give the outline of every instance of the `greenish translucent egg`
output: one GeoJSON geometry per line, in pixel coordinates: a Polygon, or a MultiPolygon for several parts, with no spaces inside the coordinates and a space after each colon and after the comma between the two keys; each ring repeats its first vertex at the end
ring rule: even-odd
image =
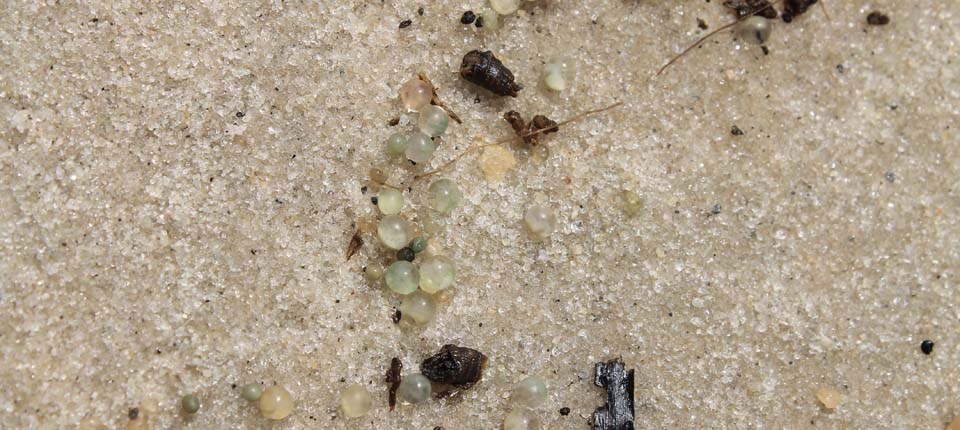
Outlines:
{"type": "Polygon", "coordinates": [[[251,402],[259,400],[262,394],[263,390],[261,384],[257,383],[250,383],[245,385],[241,389],[241,394],[242,398],[246,400],[251,402]]]}
{"type": "Polygon", "coordinates": [[[503,430],[536,430],[540,428],[538,418],[530,411],[522,409],[513,409],[505,416],[503,424],[503,430]]]}
{"type": "Polygon", "coordinates": [[[431,207],[439,212],[447,214],[454,210],[461,202],[462,198],[462,194],[455,181],[447,178],[441,178],[431,183],[428,189],[428,201],[431,207]]]}
{"type": "Polygon", "coordinates": [[[515,13],[519,8],[521,0],[489,0],[491,8],[501,15],[509,15],[515,13]]]}
{"type": "Polygon", "coordinates": [[[353,384],[346,388],[341,394],[341,407],[347,417],[352,418],[360,417],[365,415],[370,411],[372,404],[372,398],[369,392],[363,385],[357,384],[353,384]]]}
{"type": "Polygon", "coordinates": [[[623,190],[622,195],[624,206],[624,210],[627,215],[633,217],[639,215],[644,207],[644,202],[638,194],[629,190],[623,190]]]}
{"type": "Polygon", "coordinates": [[[760,45],[764,44],[769,38],[772,32],[772,25],[771,20],[760,16],[754,15],[739,22],[736,26],[736,33],[739,38],[749,43],[760,45]]]}
{"type": "Polygon", "coordinates": [[[490,8],[485,8],[480,11],[478,20],[482,21],[482,26],[481,30],[490,31],[496,30],[499,26],[499,14],[494,10],[490,8]]]}
{"type": "Polygon", "coordinates": [[[378,225],[377,230],[378,237],[383,245],[390,249],[399,249],[405,246],[408,242],[408,233],[409,227],[407,221],[402,217],[398,215],[387,215],[382,219],[378,225]]]}
{"type": "Polygon", "coordinates": [[[437,147],[436,143],[432,141],[429,137],[422,133],[416,132],[417,133],[412,133],[408,139],[408,143],[405,154],[408,159],[416,163],[426,163],[432,158],[433,154],[437,147]]]}
{"type": "Polygon", "coordinates": [[[366,277],[369,281],[376,281],[382,278],[384,274],[384,267],[379,263],[374,262],[367,265],[364,269],[364,273],[366,277]]]}
{"type": "Polygon", "coordinates": [[[449,123],[449,117],[445,110],[435,105],[431,105],[421,108],[418,119],[418,129],[424,134],[431,137],[441,136],[447,128],[449,123]]]}
{"type": "Polygon", "coordinates": [[[386,149],[388,154],[392,156],[398,156],[404,154],[408,144],[408,135],[404,133],[394,133],[387,139],[386,144],[386,149]]]}
{"type": "Polygon", "coordinates": [[[395,292],[405,295],[414,292],[417,288],[419,276],[418,270],[412,263],[405,261],[396,261],[389,266],[385,273],[385,280],[388,287],[395,292]]]}
{"type": "Polygon", "coordinates": [[[430,295],[420,291],[417,291],[405,296],[401,302],[400,309],[402,316],[418,325],[423,325],[433,320],[436,313],[436,304],[430,295]]]}
{"type": "Polygon", "coordinates": [[[398,214],[401,210],[404,204],[404,198],[401,192],[395,189],[387,187],[385,187],[377,194],[377,205],[379,209],[383,214],[388,215],[398,214]]]}
{"type": "Polygon", "coordinates": [[[400,399],[405,402],[415,404],[420,403],[429,399],[432,390],[430,381],[424,375],[417,373],[405,375],[402,380],[397,390],[397,394],[400,399]]]}
{"type": "Polygon", "coordinates": [[[294,400],[291,394],[282,386],[271,386],[264,390],[258,404],[261,414],[268,419],[278,420],[283,419],[290,415],[294,407],[294,400]]]}
{"type": "Polygon", "coordinates": [[[456,273],[455,263],[450,258],[443,256],[431,256],[424,259],[421,263],[419,271],[419,286],[426,292],[432,294],[445,289],[451,285],[455,279],[456,273]]]}
{"type": "Polygon", "coordinates": [[[420,236],[413,239],[407,246],[416,253],[422,252],[426,249],[427,241],[424,237],[420,236]]]}
{"type": "Polygon", "coordinates": [[[199,411],[200,407],[200,401],[194,394],[189,394],[182,397],[181,402],[181,406],[184,412],[189,414],[193,414],[199,411]]]}
{"type": "Polygon", "coordinates": [[[548,397],[548,394],[544,379],[538,376],[529,376],[521,381],[516,385],[511,397],[511,401],[518,405],[533,408],[539,407],[545,403],[548,397]]]}
{"type": "Polygon", "coordinates": [[[529,231],[537,238],[545,238],[551,234],[556,228],[556,218],[551,209],[545,206],[537,205],[529,207],[525,215],[524,220],[529,231]]]}

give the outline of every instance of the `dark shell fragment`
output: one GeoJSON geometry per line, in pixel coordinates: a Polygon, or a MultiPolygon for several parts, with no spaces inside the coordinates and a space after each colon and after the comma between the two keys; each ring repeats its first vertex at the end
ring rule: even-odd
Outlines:
{"type": "Polygon", "coordinates": [[[516,82],[513,73],[495,57],[491,51],[482,52],[478,50],[473,50],[464,55],[460,68],[460,75],[466,80],[499,95],[517,97],[518,92],[524,87],[516,82]]]}
{"type": "Polygon", "coordinates": [[[511,126],[514,130],[517,136],[521,138],[524,142],[530,145],[535,145],[539,142],[539,138],[541,134],[553,133],[559,131],[559,124],[543,115],[535,115],[530,122],[525,123],[521,115],[517,112],[511,110],[504,114],[504,118],[511,126]]]}
{"type": "Polygon", "coordinates": [[[474,349],[448,344],[443,346],[439,352],[423,360],[420,366],[421,373],[433,382],[443,384],[453,385],[459,388],[466,389],[472,386],[482,378],[482,371],[487,359],[485,355],[474,349]]]}
{"type": "Polygon", "coordinates": [[[634,430],[634,369],[626,370],[623,361],[617,359],[602,363],[595,363],[595,385],[606,388],[607,396],[607,403],[596,409],[593,415],[593,430],[634,430]]]}

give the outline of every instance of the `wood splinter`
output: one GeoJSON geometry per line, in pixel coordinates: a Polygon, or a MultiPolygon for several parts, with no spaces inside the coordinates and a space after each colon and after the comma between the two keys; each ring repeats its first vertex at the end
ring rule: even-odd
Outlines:
{"type": "Polygon", "coordinates": [[[634,430],[635,413],[634,408],[634,369],[626,370],[623,362],[619,358],[603,363],[595,363],[595,384],[606,389],[607,395],[607,402],[602,406],[597,408],[593,415],[593,430],[634,430]]]}

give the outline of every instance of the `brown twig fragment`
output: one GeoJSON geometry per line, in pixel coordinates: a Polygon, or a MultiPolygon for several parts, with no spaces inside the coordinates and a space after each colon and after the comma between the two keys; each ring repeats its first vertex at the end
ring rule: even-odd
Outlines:
{"type": "Polygon", "coordinates": [[[459,116],[443,103],[440,99],[437,93],[436,86],[434,86],[425,73],[419,72],[417,77],[431,86],[432,92],[431,104],[438,106],[445,110],[449,117],[459,124],[462,124],[462,121],[459,116]]]}
{"type": "Polygon", "coordinates": [[[603,107],[582,112],[561,122],[553,124],[553,127],[538,129],[490,143],[471,146],[450,160],[434,170],[414,176],[413,181],[417,181],[423,178],[433,175],[442,171],[454,164],[461,158],[471,152],[490,146],[513,142],[518,140],[522,142],[527,138],[541,134],[554,131],[560,127],[581,119],[587,116],[613,109],[622,105],[623,101],[619,101],[610,105],[603,107]]]}
{"type": "Polygon", "coordinates": [[[397,357],[393,357],[389,368],[386,374],[386,381],[388,384],[388,403],[391,411],[395,409],[397,395],[396,392],[401,382],[402,361],[397,357]]]}

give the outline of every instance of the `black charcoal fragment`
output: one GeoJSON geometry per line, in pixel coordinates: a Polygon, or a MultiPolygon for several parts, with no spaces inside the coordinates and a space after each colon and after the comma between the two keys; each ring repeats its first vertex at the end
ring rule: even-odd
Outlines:
{"type": "Polygon", "coordinates": [[[593,415],[593,430],[634,430],[634,369],[627,370],[620,359],[616,359],[603,363],[595,363],[595,385],[606,388],[607,396],[607,403],[596,409],[593,415]]]}

